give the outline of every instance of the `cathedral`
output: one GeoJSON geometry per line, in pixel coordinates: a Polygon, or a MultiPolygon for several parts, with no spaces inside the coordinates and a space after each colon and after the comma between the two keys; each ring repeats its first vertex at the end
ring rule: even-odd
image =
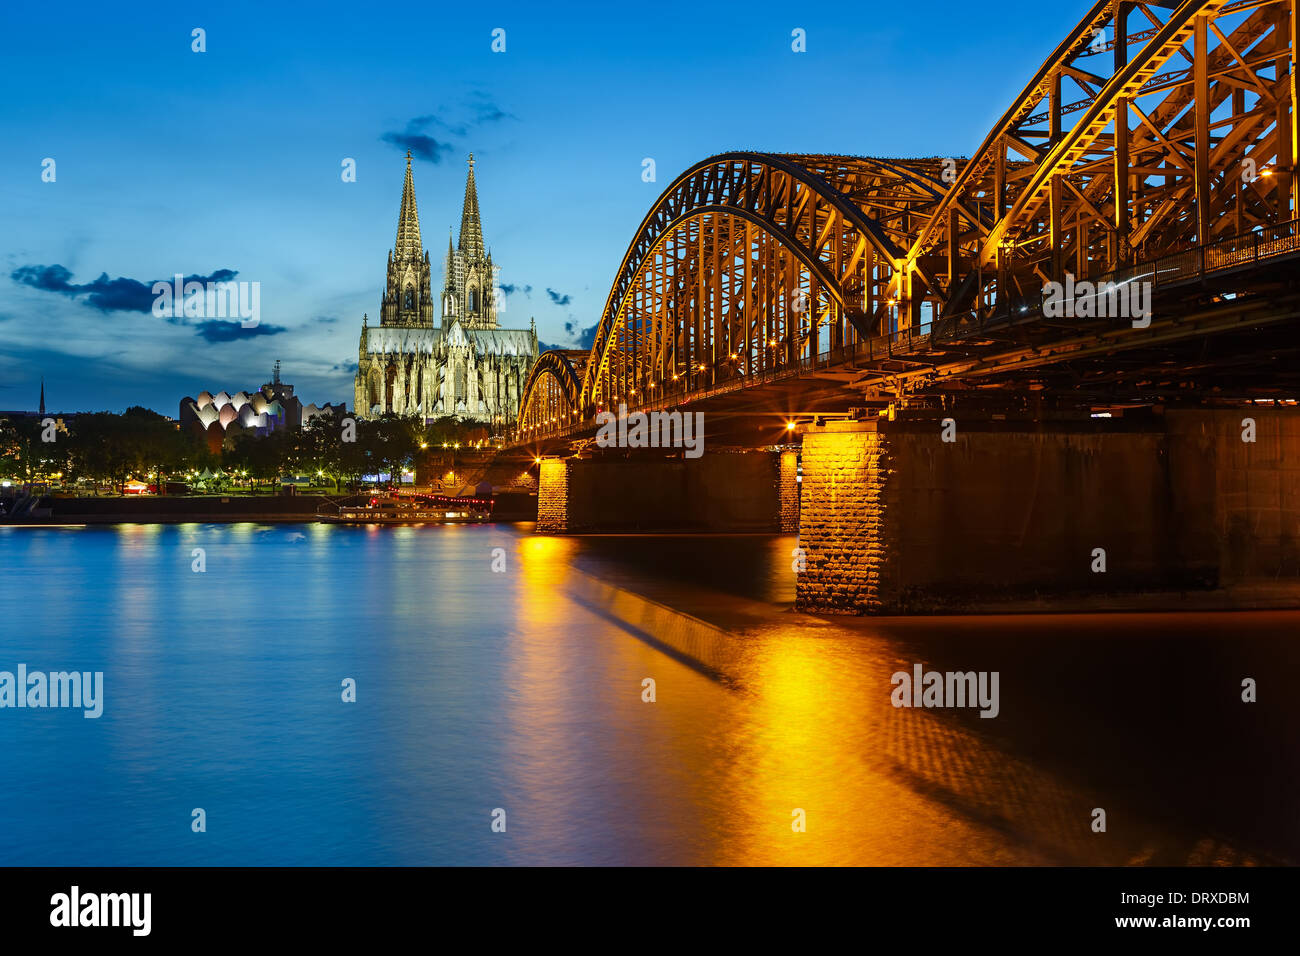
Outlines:
{"type": "Polygon", "coordinates": [[[539,351],[534,322],[527,331],[498,328],[498,298],[493,261],[484,243],[471,153],[458,243],[454,248],[449,235],[441,298],[437,303],[441,319],[435,327],[429,254],[423,248],[408,150],[395,247],[389,252],[386,283],[377,326],[371,327],[364,315],[355,382],[355,411],[362,417],[377,417],[387,412],[430,419],[446,416],[505,425],[517,418],[524,384],[539,351]]]}

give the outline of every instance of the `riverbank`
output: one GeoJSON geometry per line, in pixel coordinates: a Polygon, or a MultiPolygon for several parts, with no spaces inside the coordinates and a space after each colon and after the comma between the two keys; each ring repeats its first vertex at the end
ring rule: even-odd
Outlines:
{"type": "MultiPolygon", "coordinates": [[[[80,524],[85,525],[140,523],[148,524],[261,522],[266,523],[315,522],[318,518],[318,510],[338,496],[312,495],[228,495],[184,496],[112,497],[49,497],[50,514],[48,518],[20,523],[34,526],[80,524]]],[[[536,497],[525,494],[501,494],[494,498],[493,521],[528,521],[536,518],[536,497]]]]}

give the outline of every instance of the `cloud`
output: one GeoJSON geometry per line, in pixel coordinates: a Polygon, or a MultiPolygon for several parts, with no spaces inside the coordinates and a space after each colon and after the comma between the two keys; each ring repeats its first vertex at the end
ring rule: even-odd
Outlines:
{"type": "Polygon", "coordinates": [[[355,375],[359,368],[358,362],[346,362],[333,365],[330,371],[337,372],[343,372],[351,375],[355,375]]]}
{"type": "Polygon", "coordinates": [[[339,322],[339,317],[335,316],[319,315],[310,320],[312,323],[323,324],[333,324],[339,322]]]}
{"type": "Polygon", "coordinates": [[[546,343],[539,341],[539,350],[543,351],[550,350],[576,350],[589,351],[593,347],[597,324],[583,329],[578,329],[574,321],[567,321],[564,326],[566,334],[572,338],[576,336],[577,341],[568,344],[546,343]]]}
{"type": "Polygon", "coordinates": [[[498,287],[508,297],[521,290],[525,296],[529,297],[532,289],[532,285],[508,284],[499,284],[498,287]]]}
{"type": "Polygon", "coordinates": [[[381,140],[404,151],[409,150],[414,157],[436,164],[440,162],[444,154],[453,151],[453,147],[445,143],[440,143],[432,137],[420,131],[421,127],[427,124],[430,117],[418,117],[408,123],[405,131],[389,131],[382,134],[381,140]]]}
{"type": "Polygon", "coordinates": [[[567,294],[562,294],[548,287],[546,290],[548,296],[554,304],[561,306],[566,306],[570,304],[571,300],[571,296],[567,294]]]}
{"type": "Polygon", "coordinates": [[[212,319],[200,322],[195,325],[196,334],[211,343],[227,342],[258,335],[275,335],[287,331],[285,327],[268,324],[260,324],[245,329],[239,321],[212,319]]]}
{"type": "MultiPolygon", "coordinates": [[[[152,291],[155,281],[173,282],[175,277],[145,282],[125,277],[110,279],[105,272],[91,282],[82,284],[72,283],[72,272],[60,264],[22,266],[12,272],[11,277],[15,282],[43,291],[62,294],[74,299],[84,296],[87,304],[105,313],[117,311],[151,312],[156,298],[152,291]]],[[[183,282],[197,281],[202,283],[231,281],[238,274],[237,270],[220,269],[207,276],[194,275],[184,277],[183,282]]]]}
{"type": "Polygon", "coordinates": [[[508,119],[517,120],[517,116],[501,108],[488,93],[480,90],[470,91],[465,101],[475,112],[475,117],[471,125],[484,125],[508,119]]]}
{"type": "Polygon", "coordinates": [[[449,138],[464,138],[475,128],[519,117],[503,109],[484,93],[475,90],[457,109],[443,111],[443,115],[432,113],[412,117],[402,130],[391,130],[381,134],[381,140],[404,151],[409,149],[413,156],[436,164],[440,162],[445,154],[455,150],[449,143],[434,138],[429,131],[435,129],[449,138]],[[459,117],[454,114],[467,112],[471,114],[466,117],[459,117]]]}

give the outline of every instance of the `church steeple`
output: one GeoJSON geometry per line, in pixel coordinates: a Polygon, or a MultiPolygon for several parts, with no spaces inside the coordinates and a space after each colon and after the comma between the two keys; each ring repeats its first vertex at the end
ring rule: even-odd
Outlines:
{"type": "Polygon", "coordinates": [[[406,156],[406,167],[394,255],[399,260],[410,258],[421,258],[423,251],[419,227],[418,212],[413,184],[411,161],[411,154],[408,149],[406,156]]]}
{"type": "Polygon", "coordinates": [[[475,178],[473,153],[470,153],[468,161],[468,172],[463,205],[461,228],[458,246],[459,251],[468,258],[481,258],[484,254],[484,246],[475,178]]]}
{"type": "Polygon", "coordinates": [[[428,257],[422,246],[412,172],[412,157],[408,149],[396,242],[388,257],[385,289],[380,312],[380,325],[433,327],[433,302],[430,292],[430,269],[428,257]]]}
{"type": "Polygon", "coordinates": [[[39,408],[39,414],[43,417],[45,414],[45,397],[43,375],[41,378],[39,408]]]}

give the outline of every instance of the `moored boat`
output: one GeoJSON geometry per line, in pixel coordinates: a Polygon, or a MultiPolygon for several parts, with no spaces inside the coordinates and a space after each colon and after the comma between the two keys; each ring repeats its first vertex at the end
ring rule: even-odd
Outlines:
{"type": "Polygon", "coordinates": [[[317,512],[318,520],[330,523],[378,524],[449,523],[471,523],[491,520],[492,500],[487,498],[401,493],[383,493],[324,504],[317,512]]]}

